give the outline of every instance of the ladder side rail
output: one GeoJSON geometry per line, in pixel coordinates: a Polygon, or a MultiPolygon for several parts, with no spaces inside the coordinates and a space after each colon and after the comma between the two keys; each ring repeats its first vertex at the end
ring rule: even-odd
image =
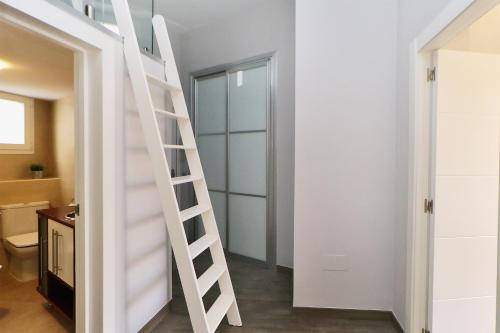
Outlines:
{"type": "MultiPolygon", "coordinates": [[[[240,314],[238,308],[234,291],[230,277],[226,259],[220,238],[219,236],[217,242],[209,248],[214,264],[218,265],[222,265],[226,267],[226,271],[218,281],[219,287],[222,294],[231,295],[234,301],[227,313],[228,320],[231,325],[238,326],[242,325],[240,314]]],[[[208,190],[205,178],[202,179],[204,180],[193,184],[196,197],[199,203],[203,205],[211,205],[211,201],[208,190]]],[[[202,214],[202,220],[204,228],[207,234],[214,234],[219,235],[219,233],[213,209],[202,214]]],[[[186,152],[186,158],[190,171],[199,174],[203,174],[201,161],[197,151],[186,152]]],[[[184,126],[178,126],[182,137],[194,137],[193,131],[189,122],[184,126]]]]}
{"type": "Polygon", "coordinates": [[[181,82],[177,68],[174,54],[164,18],[160,15],[154,15],[153,20],[152,18],[153,27],[157,41],[161,57],[165,64],[165,74],[168,82],[181,86],[181,82]]]}
{"type": "MultiPolygon", "coordinates": [[[[227,295],[231,295],[234,300],[227,313],[228,321],[230,325],[237,326],[241,326],[242,322],[239,311],[233,286],[230,277],[229,272],[220,236],[215,245],[210,247],[210,251],[214,265],[222,265],[226,267],[226,272],[218,279],[218,283],[221,293],[227,295]]],[[[202,214],[203,226],[207,233],[213,234],[218,233],[218,229],[213,209],[202,214]]],[[[197,198],[201,198],[202,201],[210,201],[210,199],[206,185],[206,182],[194,184],[194,188],[197,198]]]]}
{"type": "Polygon", "coordinates": [[[174,252],[179,262],[188,263],[184,265],[179,265],[179,273],[193,328],[196,333],[208,333],[210,330],[207,323],[207,319],[201,295],[198,289],[196,274],[189,253],[187,240],[177,204],[176,197],[171,181],[168,164],[162,143],[162,140],[154,112],[154,108],[145,74],[143,63],[128,5],[126,0],[112,0],[115,15],[121,33],[124,37],[124,50],[134,93],[139,111],[141,122],[145,136],[148,152],[151,159],[164,214],[174,252]]]}
{"type": "MultiPolygon", "coordinates": [[[[217,226],[213,209],[201,215],[204,227],[207,233],[217,235],[218,239],[216,243],[210,247],[210,250],[214,264],[225,265],[227,272],[218,280],[220,289],[223,294],[230,295],[235,299],[227,314],[228,320],[231,325],[238,326],[242,326],[241,318],[239,312],[233,287],[230,278],[226,260],[224,253],[217,226]]],[[[199,204],[212,206],[206,182],[204,175],[200,158],[197,150],[186,151],[186,158],[191,174],[201,175],[204,180],[193,184],[195,194],[199,204]]],[[[179,131],[184,145],[194,145],[196,144],[192,127],[189,121],[178,122],[179,131]]],[[[187,107],[185,102],[183,92],[171,92],[174,109],[181,114],[187,114],[187,107]]]]}
{"type": "MultiPolygon", "coordinates": [[[[214,245],[210,247],[210,251],[214,264],[226,266],[226,271],[218,281],[219,286],[222,294],[231,295],[234,300],[227,313],[228,320],[231,325],[241,326],[242,324],[225,256],[219,234],[213,209],[202,214],[202,219],[205,231],[209,234],[214,234],[218,235],[218,240],[214,245]]],[[[161,56],[165,63],[165,72],[168,80],[172,80],[175,82],[180,82],[167,29],[163,16],[157,15],[153,18],[153,25],[161,56]]],[[[199,204],[212,206],[198,151],[186,151],[186,158],[191,174],[202,175],[203,181],[194,183],[194,190],[199,204]]],[[[178,125],[180,134],[184,145],[196,145],[194,134],[190,121],[180,122],[179,120],[178,125]]],[[[176,113],[190,117],[182,90],[180,91],[171,92],[172,102],[176,113]]]]}

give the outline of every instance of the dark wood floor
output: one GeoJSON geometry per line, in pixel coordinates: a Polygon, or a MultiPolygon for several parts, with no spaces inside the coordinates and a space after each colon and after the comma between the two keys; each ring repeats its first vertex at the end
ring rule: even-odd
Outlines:
{"type": "MultiPolygon", "coordinates": [[[[243,327],[230,327],[225,319],[216,332],[286,332],[290,333],[299,332],[364,333],[395,333],[399,332],[388,313],[378,312],[347,311],[314,309],[292,309],[292,292],[293,288],[291,272],[273,271],[265,268],[260,265],[239,258],[231,257],[229,261],[230,271],[234,286],[243,323],[243,327]]],[[[174,276],[173,290],[174,296],[166,316],[155,329],[154,332],[192,332],[187,310],[178,277],[174,276]]],[[[204,298],[204,305],[208,308],[218,295],[218,287],[214,287],[204,298]]],[[[202,273],[211,262],[205,257],[195,263],[198,273],[202,273]]]]}

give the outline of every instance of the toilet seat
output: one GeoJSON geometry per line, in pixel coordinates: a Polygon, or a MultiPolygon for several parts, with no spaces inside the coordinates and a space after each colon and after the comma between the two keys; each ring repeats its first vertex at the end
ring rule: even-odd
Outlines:
{"type": "Polygon", "coordinates": [[[29,233],[23,234],[7,237],[6,241],[16,248],[23,248],[37,246],[38,244],[38,232],[33,232],[29,233]]]}

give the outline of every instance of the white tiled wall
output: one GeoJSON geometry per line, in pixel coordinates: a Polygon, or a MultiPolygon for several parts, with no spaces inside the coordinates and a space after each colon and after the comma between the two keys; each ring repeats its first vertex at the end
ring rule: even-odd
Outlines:
{"type": "Polygon", "coordinates": [[[441,196],[439,200],[439,207],[436,212],[435,236],[440,238],[449,237],[474,237],[491,235],[495,235],[497,230],[497,217],[496,212],[498,205],[496,198],[498,190],[498,176],[439,176],[436,181],[436,187],[440,192],[453,194],[451,195],[441,196]],[[457,209],[457,207],[470,207],[474,209],[457,209]]]}
{"type": "Polygon", "coordinates": [[[432,301],[432,333],[494,333],[496,318],[498,205],[499,200],[500,88],[500,56],[456,51],[440,51],[438,55],[436,160],[434,238],[432,301]]]}
{"type": "Polygon", "coordinates": [[[461,332],[477,333],[490,332],[495,332],[495,317],[496,297],[485,297],[481,298],[458,299],[434,301],[434,316],[439,316],[438,320],[434,321],[432,332],[450,333],[461,332]]]}

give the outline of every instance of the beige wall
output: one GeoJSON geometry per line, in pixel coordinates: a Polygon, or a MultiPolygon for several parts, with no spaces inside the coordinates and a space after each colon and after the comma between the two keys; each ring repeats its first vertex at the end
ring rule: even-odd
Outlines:
{"type": "Polygon", "coordinates": [[[75,175],[74,170],[75,150],[74,139],[75,141],[74,124],[74,99],[72,95],[54,102],[53,109],[53,141],[55,174],[61,179],[61,198],[63,206],[69,204],[74,198],[74,179],[75,175]]]}
{"type": "Polygon", "coordinates": [[[32,202],[48,200],[53,207],[61,204],[61,187],[59,178],[46,178],[39,180],[16,180],[0,181],[0,205],[14,203],[32,202]]]}
{"type": "Polygon", "coordinates": [[[74,118],[73,97],[71,96],[54,102],[35,99],[34,115],[35,119],[35,152],[31,154],[0,154],[0,204],[36,201],[43,200],[49,200],[52,206],[66,205],[74,198],[74,118]],[[33,163],[40,163],[45,166],[44,177],[53,179],[31,180],[31,174],[28,166],[33,163]]]}
{"type": "Polygon", "coordinates": [[[36,99],[34,105],[35,129],[35,149],[34,154],[0,154],[0,180],[13,179],[26,179],[31,178],[29,167],[31,163],[42,163],[45,167],[45,175],[49,177],[54,176],[53,155],[52,120],[52,102],[40,100],[36,99]]]}

